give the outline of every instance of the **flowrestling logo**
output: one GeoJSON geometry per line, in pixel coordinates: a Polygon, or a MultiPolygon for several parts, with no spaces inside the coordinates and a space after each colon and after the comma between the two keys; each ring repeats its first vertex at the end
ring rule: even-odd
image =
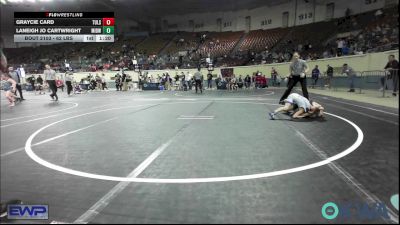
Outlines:
{"type": "Polygon", "coordinates": [[[16,205],[9,204],[7,208],[7,218],[11,220],[15,219],[22,220],[47,220],[48,218],[48,205],[28,205],[14,204],[16,205]]]}
{"type": "Polygon", "coordinates": [[[345,221],[351,219],[355,219],[359,221],[372,221],[380,219],[390,219],[386,205],[383,203],[370,204],[359,202],[351,203],[353,202],[348,202],[341,204],[337,204],[332,202],[328,202],[322,206],[321,213],[323,218],[330,220],[335,220],[345,221]]]}

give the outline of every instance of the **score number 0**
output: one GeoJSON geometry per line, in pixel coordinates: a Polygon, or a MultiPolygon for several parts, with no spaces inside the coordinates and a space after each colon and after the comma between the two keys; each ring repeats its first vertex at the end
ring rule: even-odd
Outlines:
{"type": "Polygon", "coordinates": [[[114,18],[103,18],[103,33],[106,34],[113,34],[114,32],[114,18]]]}
{"type": "Polygon", "coordinates": [[[115,20],[114,22],[114,18],[103,18],[103,26],[114,26],[115,20]]]}

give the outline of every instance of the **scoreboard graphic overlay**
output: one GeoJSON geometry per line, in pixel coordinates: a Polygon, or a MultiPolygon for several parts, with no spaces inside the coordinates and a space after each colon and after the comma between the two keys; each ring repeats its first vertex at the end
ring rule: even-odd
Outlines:
{"type": "Polygon", "coordinates": [[[94,42],[114,42],[114,27],[115,23],[114,18],[114,12],[14,12],[14,24],[15,28],[14,37],[14,42],[94,42]]]}

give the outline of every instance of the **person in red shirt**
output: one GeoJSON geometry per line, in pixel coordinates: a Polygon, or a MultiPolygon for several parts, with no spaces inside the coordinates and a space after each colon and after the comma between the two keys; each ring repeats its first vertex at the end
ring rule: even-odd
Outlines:
{"type": "Polygon", "coordinates": [[[256,76],[255,81],[256,85],[254,86],[258,89],[262,87],[262,77],[260,73],[259,72],[256,76]]]}
{"type": "Polygon", "coordinates": [[[61,88],[63,92],[64,90],[64,83],[61,79],[57,79],[56,82],[56,84],[57,88],[61,88]]]}
{"type": "Polygon", "coordinates": [[[268,81],[265,75],[263,75],[262,78],[262,88],[263,88],[267,87],[268,89],[268,81]]]}

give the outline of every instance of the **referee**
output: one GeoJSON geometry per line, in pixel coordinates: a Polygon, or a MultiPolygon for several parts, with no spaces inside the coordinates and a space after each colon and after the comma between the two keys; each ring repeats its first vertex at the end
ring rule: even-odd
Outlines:
{"type": "Polygon", "coordinates": [[[308,67],[305,60],[300,59],[299,53],[295,52],[293,55],[292,62],[290,65],[290,73],[288,87],[284,94],[283,95],[280,99],[279,103],[284,105],[284,100],[288,97],[292,90],[295,85],[299,82],[301,83],[303,95],[305,98],[309,99],[307,87],[306,82],[306,74],[308,71],[308,67]]]}
{"type": "Polygon", "coordinates": [[[45,64],[44,76],[49,87],[52,93],[51,92],[50,96],[54,101],[54,97],[55,97],[55,101],[58,101],[56,81],[56,73],[55,71],[51,69],[51,67],[47,64],[46,66],[45,64]]]}

